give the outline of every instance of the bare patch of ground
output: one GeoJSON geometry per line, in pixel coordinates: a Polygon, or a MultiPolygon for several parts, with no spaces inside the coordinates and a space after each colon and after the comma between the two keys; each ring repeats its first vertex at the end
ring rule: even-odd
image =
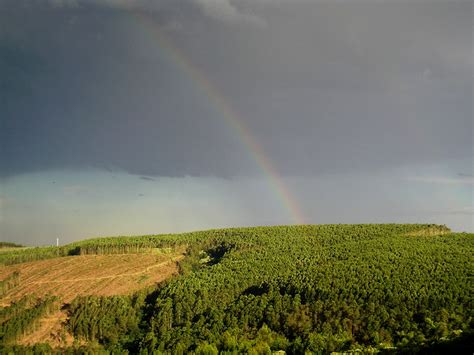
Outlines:
{"type": "Polygon", "coordinates": [[[4,306],[28,294],[34,294],[38,296],[49,294],[58,296],[65,304],[71,301],[78,295],[93,295],[106,296],[130,294],[138,290],[162,281],[178,273],[177,262],[184,257],[182,253],[177,252],[168,254],[136,254],[71,256],[39,261],[30,262],[3,267],[0,271],[0,280],[4,280],[15,271],[19,272],[19,281],[17,285],[4,294],[0,301],[0,305],[4,306]]]}
{"type": "Polygon", "coordinates": [[[433,226],[434,227],[429,227],[405,234],[407,236],[430,236],[443,235],[452,233],[447,227],[433,226]]]}
{"type": "Polygon", "coordinates": [[[66,330],[67,314],[63,311],[59,311],[40,320],[40,324],[37,329],[21,338],[17,343],[21,345],[33,345],[39,343],[47,343],[54,348],[70,346],[73,345],[74,337],[68,332],[66,330]]]}

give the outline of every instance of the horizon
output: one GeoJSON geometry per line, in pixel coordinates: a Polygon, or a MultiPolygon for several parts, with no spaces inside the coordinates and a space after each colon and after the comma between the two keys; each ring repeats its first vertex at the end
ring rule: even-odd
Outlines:
{"type": "Polygon", "coordinates": [[[440,2],[391,0],[376,2],[357,0],[351,2],[251,0],[123,1],[89,0],[3,0],[0,5],[0,96],[5,104],[0,107],[0,240],[37,246],[59,237],[65,244],[93,236],[164,234],[233,227],[303,224],[429,223],[446,225],[454,231],[474,232],[473,117],[473,48],[474,4],[468,0],[440,2]]]}
{"type": "MultiPolygon", "coordinates": [[[[57,238],[54,243],[50,244],[34,245],[30,245],[18,244],[19,247],[24,248],[29,248],[62,247],[67,246],[72,244],[106,238],[117,238],[117,240],[125,238],[156,237],[162,236],[179,235],[198,233],[203,233],[222,230],[247,229],[272,228],[285,227],[315,227],[338,226],[372,226],[376,225],[385,226],[395,225],[406,226],[417,226],[417,225],[430,227],[435,226],[448,228],[453,234],[472,234],[471,232],[463,231],[457,231],[452,229],[448,226],[443,224],[429,223],[414,223],[392,222],[386,222],[382,223],[339,223],[317,224],[301,224],[278,225],[279,224],[271,225],[258,225],[236,226],[230,226],[218,228],[201,229],[184,231],[180,232],[162,233],[133,235],[116,235],[88,236],[70,242],[64,243],[61,242],[61,238],[57,238]]],[[[16,244],[16,243],[1,240],[0,243],[11,243],[16,244]]]]}

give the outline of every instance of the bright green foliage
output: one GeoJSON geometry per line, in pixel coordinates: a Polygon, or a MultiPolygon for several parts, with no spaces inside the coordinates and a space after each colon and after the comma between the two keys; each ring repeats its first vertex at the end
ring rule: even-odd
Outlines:
{"type": "Polygon", "coordinates": [[[8,265],[26,262],[48,259],[70,255],[69,248],[61,247],[34,247],[36,248],[15,249],[17,248],[0,253],[0,265],[8,265]]]}
{"type": "Polygon", "coordinates": [[[264,354],[282,350],[288,353],[326,353],[334,351],[387,349],[392,347],[410,352],[444,344],[457,339],[472,343],[473,314],[474,234],[452,234],[443,225],[339,225],[266,227],[229,229],[173,235],[90,240],[68,246],[68,252],[78,249],[99,252],[133,251],[136,245],[142,250],[187,245],[187,257],[180,263],[181,275],[167,282],[146,296],[98,298],[90,297],[76,299],[70,307],[70,329],[76,336],[97,342],[109,350],[127,349],[134,352],[190,353],[213,354],[217,352],[264,354]]]}
{"type": "MultiPolygon", "coordinates": [[[[300,353],[306,349],[314,351],[341,351],[359,347],[409,347],[425,345],[455,336],[457,330],[469,331],[472,314],[469,274],[474,271],[471,255],[474,251],[474,241],[471,235],[431,235],[426,226],[373,225],[341,226],[258,228],[209,232],[205,242],[212,240],[212,245],[200,246],[219,261],[198,268],[171,282],[160,290],[149,326],[154,331],[156,348],[163,351],[172,351],[178,344],[189,351],[199,346],[198,338],[223,350],[225,341],[221,335],[233,329],[240,352],[267,345],[272,349],[300,353]],[[265,327],[277,335],[275,340],[258,341],[258,332],[265,327]]],[[[203,259],[202,253],[190,253],[190,259],[203,259]]]]}
{"type": "Polygon", "coordinates": [[[92,296],[76,298],[69,307],[70,318],[69,319],[69,330],[78,337],[92,341],[100,340],[101,343],[111,346],[128,346],[128,342],[132,340],[138,336],[140,316],[139,312],[144,302],[144,296],[126,297],[115,296],[113,297],[97,297],[92,296]]]}
{"type": "Polygon", "coordinates": [[[10,342],[18,340],[18,338],[35,329],[42,317],[58,309],[58,299],[55,297],[48,297],[44,299],[39,299],[34,302],[31,297],[26,297],[16,303],[14,303],[8,307],[1,310],[0,315],[0,344],[6,344],[10,342]]]}
{"type": "Polygon", "coordinates": [[[36,304],[37,300],[34,296],[29,295],[24,297],[17,301],[12,303],[10,306],[1,308],[0,311],[0,324],[4,324],[9,319],[16,316],[26,309],[31,307],[36,304]]]}

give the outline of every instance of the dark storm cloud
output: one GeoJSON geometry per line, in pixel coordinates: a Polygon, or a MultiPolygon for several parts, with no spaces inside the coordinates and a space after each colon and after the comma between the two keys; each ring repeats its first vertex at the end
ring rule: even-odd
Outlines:
{"type": "Polygon", "coordinates": [[[154,178],[146,176],[140,176],[140,179],[147,181],[156,181],[154,178]]]}
{"type": "Polygon", "coordinates": [[[210,1],[140,1],[132,3],[128,1],[0,1],[0,107],[1,129],[0,171],[2,176],[56,168],[97,167],[147,175],[181,176],[186,174],[228,176],[253,173],[255,169],[247,149],[229,126],[225,124],[211,97],[178,66],[134,16],[132,11],[140,11],[164,30],[172,43],[207,77],[238,113],[281,173],[300,175],[373,169],[413,163],[429,163],[469,157],[472,153],[472,25],[472,2],[358,2],[210,1]]]}

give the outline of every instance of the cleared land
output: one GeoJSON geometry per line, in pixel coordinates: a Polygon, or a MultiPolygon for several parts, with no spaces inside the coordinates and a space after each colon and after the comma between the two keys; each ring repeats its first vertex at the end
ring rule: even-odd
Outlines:
{"type": "Polygon", "coordinates": [[[59,311],[40,320],[40,324],[37,329],[21,338],[18,342],[18,344],[27,345],[33,345],[37,343],[47,343],[54,347],[70,346],[74,343],[74,338],[70,333],[66,331],[67,314],[63,311],[59,311]]]}
{"type": "Polygon", "coordinates": [[[48,294],[59,296],[66,304],[79,295],[96,295],[105,296],[130,294],[140,289],[163,281],[178,272],[177,262],[184,257],[181,252],[168,254],[137,254],[72,256],[25,263],[3,267],[0,271],[0,280],[4,280],[15,272],[19,272],[19,281],[17,285],[5,293],[0,300],[0,305],[5,306],[29,293],[41,296],[48,294]]]}

